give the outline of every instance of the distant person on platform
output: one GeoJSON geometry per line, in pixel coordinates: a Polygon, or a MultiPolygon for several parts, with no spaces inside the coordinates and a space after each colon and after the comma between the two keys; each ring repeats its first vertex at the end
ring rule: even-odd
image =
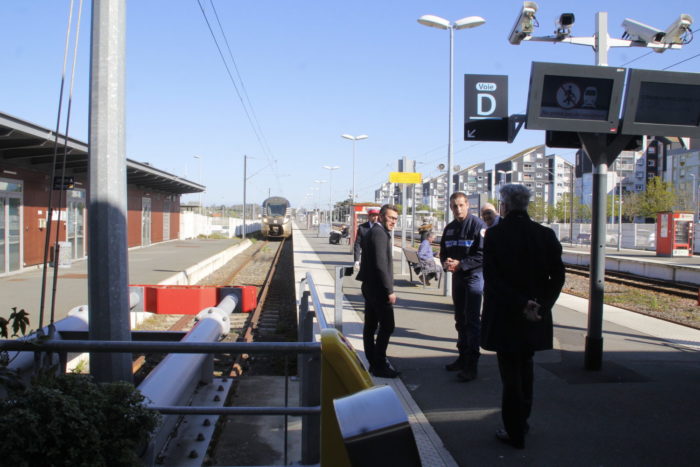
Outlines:
{"type": "Polygon", "coordinates": [[[396,378],[399,373],[391,367],[386,357],[386,353],[390,337],[395,327],[393,306],[397,300],[393,287],[393,262],[391,232],[394,228],[398,219],[398,211],[396,206],[387,204],[381,207],[379,215],[379,223],[374,224],[367,234],[362,247],[362,252],[359,272],[356,278],[363,283],[361,288],[365,303],[363,338],[365,353],[370,366],[369,371],[376,377],[396,378]]]}
{"type": "Polygon", "coordinates": [[[425,285],[430,285],[430,279],[438,279],[441,277],[442,271],[441,267],[436,263],[435,254],[432,248],[432,243],[436,237],[433,231],[427,231],[419,247],[417,254],[420,261],[420,266],[424,274],[425,285]]]}
{"type": "Polygon", "coordinates": [[[482,219],[486,224],[488,229],[496,225],[500,222],[501,218],[497,213],[494,205],[490,203],[484,203],[481,209],[481,215],[482,219]]]}
{"type": "Polygon", "coordinates": [[[483,349],[496,352],[503,389],[502,400],[502,419],[505,427],[495,432],[498,439],[517,448],[524,448],[525,435],[529,432],[528,418],[531,412],[533,396],[533,356],[535,351],[553,349],[552,309],[564,284],[565,274],[561,256],[562,248],[553,231],[531,220],[527,213],[530,191],[523,185],[509,184],[500,188],[502,221],[489,230],[484,239],[484,269],[485,289],[481,341],[483,349]]]}
{"type": "Polygon", "coordinates": [[[440,259],[445,270],[453,273],[452,290],[455,324],[458,336],[457,340],[458,358],[444,367],[449,371],[457,371],[458,380],[467,382],[476,378],[480,353],[479,348],[480,320],[483,286],[482,264],[483,260],[482,243],[486,225],[481,219],[469,213],[469,202],[465,193],[457,192],[450,196],[450,207],[455,219],[445,227],[440,244],[440,259]]]}
{"type": "Polygon", "coordinates": [[[363,223],[358,226],[357,232],[353,248],[354,258],[354,268],[357,270],[360,264],[362,247],[363,247],[363,240],[374,224],[378,223],[378,221],[380,210],[374,207],[368,209],[368,221],[363,223]]]}

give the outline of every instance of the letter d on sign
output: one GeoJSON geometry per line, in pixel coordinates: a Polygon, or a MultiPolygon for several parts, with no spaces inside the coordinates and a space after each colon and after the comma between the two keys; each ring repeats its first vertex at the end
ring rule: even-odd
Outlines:
{"type": "Polygon", "coordinates": [[[477,93],[477,115],[482,116],[487,116],[491,115],[495,112],[496,108],[496,100],[493,95],[489,94],[481,93],[477,93]],[[488,109],[485,108],[485,105],[488,105],[488,109]],[[486,99],[489,102],[485,102],[486,99]]]}

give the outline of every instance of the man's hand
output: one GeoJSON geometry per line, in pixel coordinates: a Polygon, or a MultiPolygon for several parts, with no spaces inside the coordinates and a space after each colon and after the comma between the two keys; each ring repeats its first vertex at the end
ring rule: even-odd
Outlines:
{"type": "Polygon", "coordinates": [[[542,306],[533,300],[529,300],[523,310],[523,315],[527,321],[538,322],[542,320],[542,316],[538,313],[541,307],[542,306]]]}
{"type": "Polygon", "coordinates": [[[449,258],[448,257],[444,263],[444,265],[445,269],[450,272],[454,272],[458,270],[460,265],[460,261],[455,259],[449,258]]]}
{"type": "Polygon", "coordinates": [[[359,270],[360,263],[359,261],[355,261],[353,266],[355,271],[359,270]]]}
{"type": "Polygon", "coordinates": [[[397,298],[395,293],[392,293],[388,295],[388,303],[393,305],[394,303],[395,305],[396,301],[397,298]]]}

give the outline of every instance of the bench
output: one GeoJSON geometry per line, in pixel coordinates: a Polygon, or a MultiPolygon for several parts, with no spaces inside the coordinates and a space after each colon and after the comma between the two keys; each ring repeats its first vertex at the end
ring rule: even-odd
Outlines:
{"type": "MultiPolygon", "coordinates": [[[[402,248],[403,252],[409,266],[410,280],[413,281],[413,273],[416,272],[417,276],[422,284],[425,286],[428,273],[424,272],[422,266],[421,268],[420,260],[417,254],[417,250],[412,248],[402,248]]],[[[437,286],[439,289],[440,286],[442,275],[438,274],[437,280],[438,280],[437,286]]]]}

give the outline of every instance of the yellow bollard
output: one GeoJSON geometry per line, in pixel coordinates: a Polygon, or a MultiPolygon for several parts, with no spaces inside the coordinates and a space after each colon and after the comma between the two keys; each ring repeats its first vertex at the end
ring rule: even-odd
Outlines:
{"type": "Polygon", "coordinates": [[[321,465],[331,467],[352,467],[342,438],[336,417],[333,403],[334,399],[352,394],[374,386],[370,376],[351,345],[341,333],[335,329],[329,328],[321,331],[322,366],[321,375],[321,465]]]}

